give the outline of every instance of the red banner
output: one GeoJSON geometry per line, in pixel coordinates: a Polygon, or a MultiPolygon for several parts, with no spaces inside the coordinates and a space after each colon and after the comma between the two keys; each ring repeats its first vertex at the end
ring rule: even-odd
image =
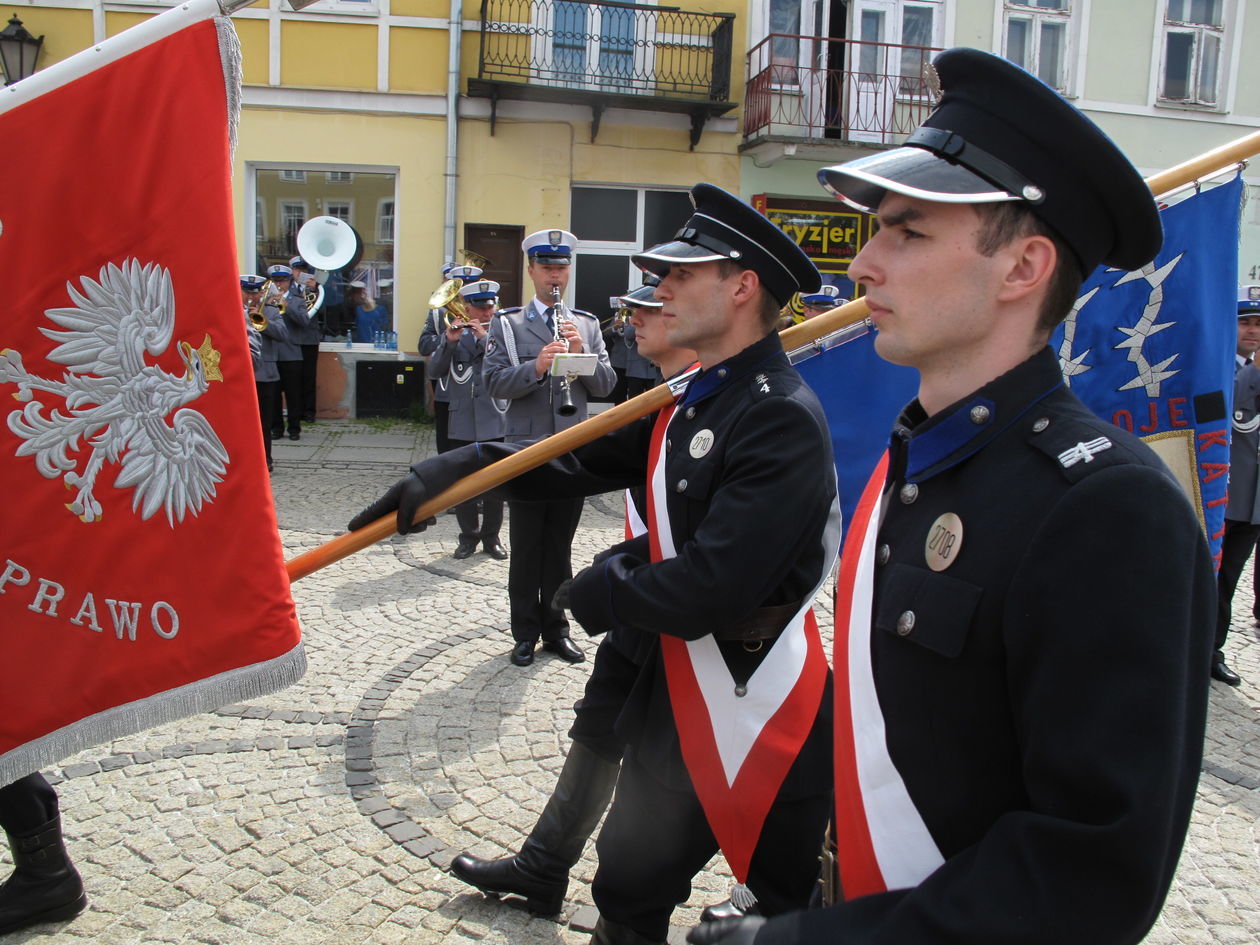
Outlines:
{"type": "Polygon", "coordinates": [[[182,716],[279,689],[301,676],[304,661],[270,494],[238,284],[231,205],[229,128],[235,119],[234,35],[227,21],[200,18],[92,71],[71,69],[69,80],[0,113],[0,181],[0,267],[8,276],[0,334],[0,477],[5,509],[0,537],[0,649],[7,669],[0,693],[0,785],[57,760],[73,751],[182,716]]]}

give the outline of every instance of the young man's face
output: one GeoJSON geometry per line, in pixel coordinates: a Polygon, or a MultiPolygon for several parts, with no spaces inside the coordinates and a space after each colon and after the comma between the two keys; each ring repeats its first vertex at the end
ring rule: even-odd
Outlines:
{"type": "Polygon", "coordinates": [[[558,286],[562,296],[568,285],[572,266],[531,262],[528,267],[528,273],[535,288],[536,295],[540,300],[549,302],[552,297],[552,286],[558,286]]]}
{"type": "Polygon", "coordinates": [[[731,307],[727,285],[732,279],[722,279],[716,262],[674,263],[654,291],[656,299],[664,304],[660,310],[667,341],[672,347],[698,349],[710,346],[711,342],[728,332],[731,307]]]}
{"type": "Polygon", "coordinates": [[[1260,347],[1260,314],[1238,317],[1238,331],[1237,354],[1246,359],[1250,359],[1260,347]]]}
{"type": "Polygon", "coordinates": [[[667,342],[660,308],[643,306],[630,306],[628,322],[635,327],[635,342],[639,353],[648,359],[659,364],[661,357],[671,348],[667,342]]]}
{"type": "Polygon", "coordinates": [[[1004,264],[1002,252],[990,257],[982,256],[977,245],[982,220],[971,205],[928,202],[889,192],[881,203],[878,213],[880,228],[853,260],[849,277],[864,287],[876,329],[875,346],[880,356],[893,363],[924,369],[946,369],[965,362],[969,352],[978,351],[990,333],[996,317],[994,310],[1004,264]]]}

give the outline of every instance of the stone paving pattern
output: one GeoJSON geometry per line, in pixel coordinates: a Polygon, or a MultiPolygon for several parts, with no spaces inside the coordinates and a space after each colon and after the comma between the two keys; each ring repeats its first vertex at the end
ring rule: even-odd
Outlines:
{"type": "MultiPolygon", "coordinates": [[[[472,892],[445,871],[458,851],[497,856],[517,848],[548,797],[566,750],[572,703],[580,695],[590,663],[573,666],[543,652],[527,670],[509,665],[506,565],[480,553],[462,562],[451,559],[458,533],[452,514],[422,535],[391,539],[309,576],[293,586],[310,665],[301,682],[270,697],[177,722],[80,753],[45,773],[58,783],[69,849],[86,883],[91,907],[73,922],[41,926],[6,937],[12,943],[206,943],[210,945],[335,945],[410,943],[586,943],[595,917],[588,886],[595,869],[593,842],[573,874],[566,910],[555,922],[472,892]]],[[[1250,621],[1249,576],[1243,577],[1227,656],[1245,681],[1237,690],[1213,683],[1205,763],[1191,834],[1162,917],[1146,940],[1153,945],[1260,941],[1260,742],[1257,738],[1260,643],[1250,621]]],[[[276,441],[273,488],[286,555],[291,556],[340,534],[349,518],[431,450],[431,428],[406,423],[322,421],[307,427],[300,442],[276,441]]],[[[578,564],[621,537],[621,508],[616,496],[588,501],[573,550],[578,564]]],[[[671,942],[678,944],[705,904],[725,898],[731,878],[719,855],[697,879],[689,903],[675,912],[671,942]]],[[[8,872],[7,852],[0,852],[0,871],[8,872]]]]}

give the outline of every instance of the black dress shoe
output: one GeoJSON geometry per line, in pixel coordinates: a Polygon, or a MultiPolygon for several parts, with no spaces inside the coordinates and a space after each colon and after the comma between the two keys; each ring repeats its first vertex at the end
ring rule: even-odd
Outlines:
{"type": "Polygon", "coordinates": [[[1231,686],[1238,686],[1242,681],[1240,677],[1229,668],[1222,656],[1217,656],[1213,660],[1211,668],[1211,677],[1216,680],[1231,686]]]}
{"type": "Polygon", "coordinates": [[[455,560],[462,560],[468,558],[475,552],[477,544],[477,539],[468,539],[461,536],[458,541],[457,547],[452,556],[455,560]]]}
{"type": "Polygon", "coordinates": [[[489,541],[483,542],[483,547],[486,553],[491,557],[497,560],[505,560],[509,557],[509,553],[499,540],[495,539],[489,541]]]}
{"type": "Polygon", "coordinates": [[[567,635],[554,641],[544,642],[543,647],[559,656],[563,660],[573,664],[584,662],[586,658],[582,650],[577,647],[567,635]]]}
{"type": "Polygon", "coordinates": [[[284,434],[283,430],[277,431],[273,429],[270,433],[271,440],[277,440],[283,438],[284,434]]]}
{"type": "Polygon", "coordinates": [[[750,915],[755,916],[760,914],[755,904],[747,911],[740,909],[730,898],[721,902],[707,906],[701,913],[701,922],[710,922],[725,919],[735,919],[750,915]]]}
{"type": "Polygon", "coordinates": [[[450,874],[492,896],[508,894],[525,898],[528,910],[535,915],[555,915],[562,910],[568,878],[559,882],[545,880],[534,876],[519,865],[515,855],[496,860],[481,859],[465,853],[458,856],[450,863],[450,874]]]}
{"type": "Polygon", "coordinates": [[[532,664],[534,660],[534,652],[536,644],[532,642],[520,642],[515,645],[510,656],[510,662],[515,665],[520,666],[528,666],[532,664]]]}
{"type": "Polygon", "coordinates": [[[297,441],[301,439],[301,436],[299,432],[291,432],[288,434],[288,438],[293,441],[297,441]]]}

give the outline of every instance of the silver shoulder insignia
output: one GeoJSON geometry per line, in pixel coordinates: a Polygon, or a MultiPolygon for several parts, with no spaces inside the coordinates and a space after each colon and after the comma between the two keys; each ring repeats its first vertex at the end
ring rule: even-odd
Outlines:
{"type": "Polygon", "coordinates": [[[764,373],[760,373],[755,377],[754,382],[755,384],[761,392],[766,394],[770,393],[769,379],[764,373]]]}
{"type": "Polygon", "coordinates": [[[1080,442],[1068,449],[1058,454],[1058,459],[1064,468],[1070,467],[1081,461],[1088,463],[1093,461],[1094,456],[1111,448],[1113,444],[1105,435],[1087,442],[1080,442]]]}

